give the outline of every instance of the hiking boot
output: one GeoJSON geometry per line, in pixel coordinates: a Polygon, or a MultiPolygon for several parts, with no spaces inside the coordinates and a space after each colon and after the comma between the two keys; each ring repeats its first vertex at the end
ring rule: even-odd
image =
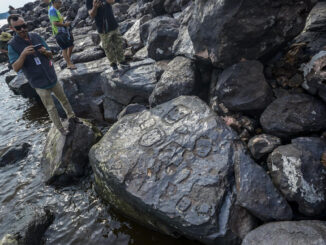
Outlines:
{"type": "Polygon", "coordinates": [[[116,63],[111,63],[110,66],[111,66],[113,70],[118,70],[118,67],[116,63]]]}
{"type": "Polygon", "coordinates": [[[130,67],[130,66],[127,62],[123,61],[125,62],[120,62],[119,64],[119,68],[122,69],[126,69],[130,67]]]}

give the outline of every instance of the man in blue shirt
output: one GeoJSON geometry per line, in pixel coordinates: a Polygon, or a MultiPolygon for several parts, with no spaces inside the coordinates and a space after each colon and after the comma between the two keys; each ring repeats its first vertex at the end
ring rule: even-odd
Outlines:
{"type": "Polygon", "coordinates": [[[13,30],[16,34],[8,44],[8,51],[9,61],[13,68],[17,72],[22,70],[30,85],[36,90],[49,114],[50,117],[54,124],[63,136],[69,134],[64,128],[62,124],[51,95],[52,92],[58,99],[66,112],[68,118],[73,118],[75,115],[69,102],[59,82],[57,82],[57,78],[53,64],[51,60],[52,54],[48,46],[42,38],[37,33],[28,33],[26,24],[23,18],[19,15],[10,15],[7,20],[11,30],[13,30]]]}

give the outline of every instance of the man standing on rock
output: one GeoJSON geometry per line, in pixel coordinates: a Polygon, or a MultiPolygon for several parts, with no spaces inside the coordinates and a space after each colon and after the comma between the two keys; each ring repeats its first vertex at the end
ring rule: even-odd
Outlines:
{"type": "Polygon", "coordinates": [[[118,29],[118,25],[116,20],[114,16],[111,4],[113,4],[116,0],[86,0],[86,6],[88,10],[89,15],[94,19],[95,18],[96,25],[102,42],[102,46],[104,50],[107,57],[111,63],[111,67],[115,70],[118,68],[116,64],[119,64],[121,69],[126,67],[123,46],[123,40],[121,35],[118,29]]]}
{"type": "Polygon", "coordinates": [[[52,6],[50,6],[48,13],[50,21],[51,22],[53,35],[55,36],[57,43],[61,49],[62,51],[63,56],[66,62],[68,70],[69,69],[76,69],[75,65],[72,63],[71,58],[72,51],[74,47],[74,40],[72,34],[70,30],[70,22],[64,22],[63,18],[61,14],[58,9],[60,8],[62,4],[61,0],[52,0],[52,6]]]}
{"type": "Polygon", "coordinates": [[[75,115],[69,102],[65,95],[62,87],[58,81],[53,64],[51,60],[52,54],[44,40],[36,33],[28,33],[26,24],[23,18],[19,15],[10,15],[7,20],[11,30],[13,30],[16,34],[8,44],[8,51],[9,61],[15,71],[18,72],[21,68],[30,85],[36,90],[49,114],[52,121],[62,135],[67,135],[68,131],[64,129],[52,98],[51,93],[53,93],[58,99],[66,112],[68,118],[75,118],[75,115]]]}

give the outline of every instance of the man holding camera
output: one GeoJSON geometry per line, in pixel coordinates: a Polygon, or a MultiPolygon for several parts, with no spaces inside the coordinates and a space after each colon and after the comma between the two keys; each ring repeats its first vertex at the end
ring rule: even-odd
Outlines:
{"type": "Polygon", "coordinates": [[[86,4],[88,11],[89,15],[94,19],[96,24],[97,30],[99,32],[102,43],[102,46],[104,50],[106,55],[110,62],[113,69],[115,70],[118,68],[116,64],[119,64],[121,68],[127,67],[126,66],[123,47],[123,40],[121,35],[118,29],[118,25],[116,20],[114,16],[111,4],[113,4],[116,0],[86,0],[86,4]]]}
{"type": "Polygon", "coordinates": [[[53,64],[51,60],[52,54],[44,40],[36,33],[28,33],[27,26],[23,18],[19,15],[10,15],[7,20],[11,30],[13,30],[16,34],[8,44],[8,51],[9,61],[15,71],[18,72],[21,68],[30,85],[36,90],[49,114],[52,121],[62,135],[66,135],[69,133],[64,128],[62,124],[51,95],[52,92],[58,99],[65,111],[68,118],[75,118],[75,115],[69,102],[59,82],[57,82],[57,78],[53,64]]]}

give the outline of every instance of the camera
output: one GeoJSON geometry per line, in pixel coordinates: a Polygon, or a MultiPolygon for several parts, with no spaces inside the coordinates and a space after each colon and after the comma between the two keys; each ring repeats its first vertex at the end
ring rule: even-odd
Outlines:
{"type": "Polygon", "coordinates": [[[37,45],[33,45],[34,50],[36,51],[42,47],[44,46],[41,44],[35,44],[37,45]]]}

